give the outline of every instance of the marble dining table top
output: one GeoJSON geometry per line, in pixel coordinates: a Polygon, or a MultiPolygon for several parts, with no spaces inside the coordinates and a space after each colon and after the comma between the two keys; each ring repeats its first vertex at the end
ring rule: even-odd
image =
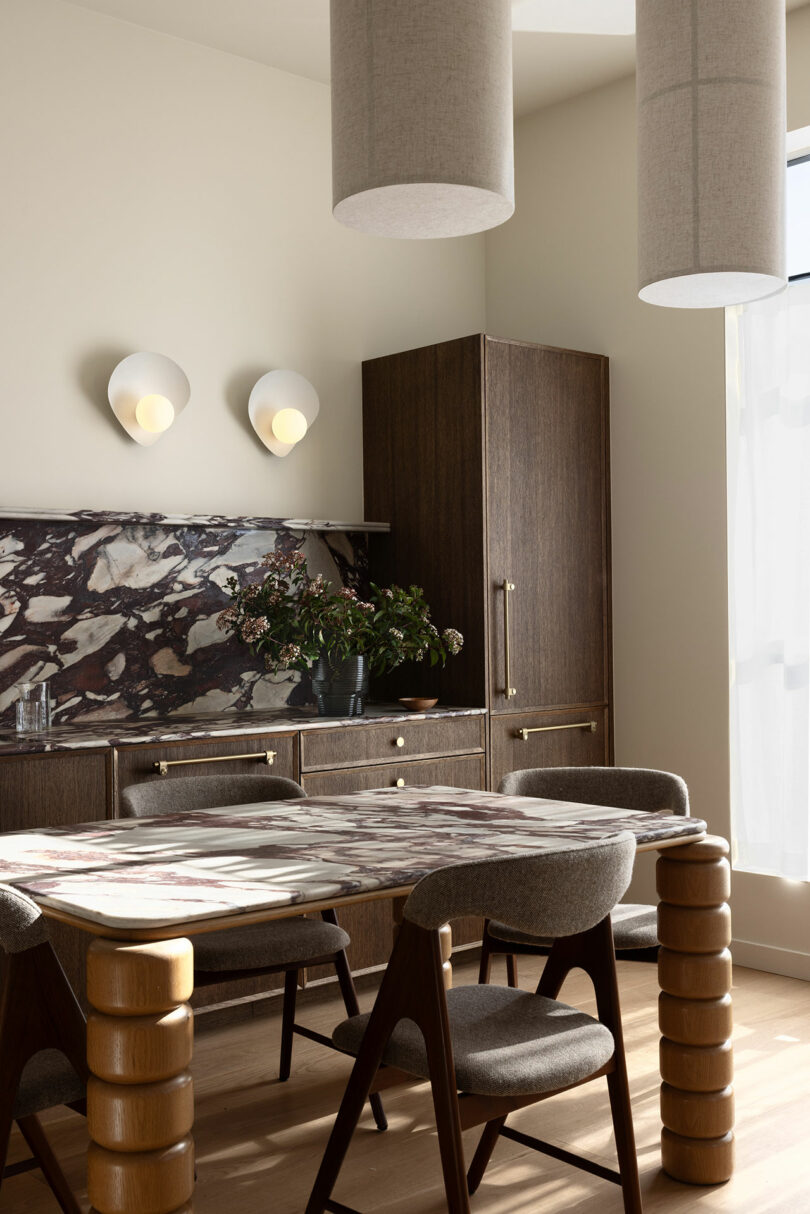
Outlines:
{"type": "Polygon", "coordinates": [[[175,927],[179,936],[228,924],[227,917],[262,912],[260,918],[279,918],[325,900],[350,902],[383,891],[408,889],[429,872],[449,864],[543,850],[574,848],[623,830],[631,830],[641,851],[703,836],[707,825],[701,819],[444,787],[412,786],[189,812],[148,819],[123,819],[0,834],[0,880],[29,893],[47,912],[80,921],[102,935],[141,929],[160,931],[175,927]]]}

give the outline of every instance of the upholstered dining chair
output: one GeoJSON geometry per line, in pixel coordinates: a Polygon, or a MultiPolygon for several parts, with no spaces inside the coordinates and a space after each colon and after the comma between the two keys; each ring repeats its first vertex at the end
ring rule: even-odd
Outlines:
{"type": "MultiPolygon", "coordinates": [[[[648,812],[662,810],[674,815],[689,815],[689,800],[687,786],[679,776],[658,770],[608,767],[565,767],[520,770],[509,774],[501,781],[498,791],[507,794],[607,806],[648,812]]],[[[487,921],[484,926],[479,974],[479,983],[489,982],[493,955],[505,954],[508,985],[517,987],[517,955],[547,955],[553,943],[552,939],[534,937],[505,922],[487,921]]],[[[643,904],[621,903],[612,912],[612,924],[616,952],[626,959],[654,961],[658,955],[657,907],[643,904]]]]}
{"type": "Polygon", "coordinates": [[[372,1012],[345,1020],[333,1031],[335,1045],[357,1058],[305,1212],[319,1214],[326,1210],[354,1214],[331,1196],[367,1094],[399,1082],[431,1080],[448,1214],[469,1214],[468,1194],[476,1191],[500,1135],[622,1185],[625,1214],[641,1214],[641,1203],[620,1016],[610,912],[630,883],[636,843],[629,831],[598,840],[573,844],[564,849],[453,865],[423,877],[407,900],[394,949],[372,1012]],[[439,931],[444,922],[471,913],[512,922],[528,933],[553,937],[556,941],[535,994],[493,985],[462,986],[445,992],[439,931]],[[619,1165],[618,1172],[506,1126],[509,1113],[602,1076],[607,1079],[619,1165]],[[568,971],[583,967],[595,987],[598,1020],[556,999],[568,971]],[[466,1176],[461,1131],[483,1123],[485,1128],[466,1176]]]}
{"type": "MultiPolygon", "coordinates": [[[[194,986],[204,987],[230,980],[285,973],[282,1019],[279,1078],[283,1083],[290,1076],[294,1033],[332,1047],[331,1039],[296,1022],[295,1017],[299,971],[305,966],[334,965],[345,1008],[350,1017],[360,1010],[345,950],[351,939],[338,924],[334,909],[322,910],[320,920],[301,915],[272,922],[194,936],[194,986]]],[[[301,786],[289,778],[267,775],[225,775],[164,777],[123,788],[120,800],[121,816],[142,818],[206,809],[300,798],[305,795],[301,786]]],[[[375,1095],[370,1102],[378,1129],[388,1128],[380,1097],[375,1095]]]]}
{"type": "Polygon", "coordinates": [[[80,1209],[40,1124],[37,1114],[63,1104],[84,1115],[86,1075],[84,1016],[50,942],[43,914],[30,898],[9,886],[0,885],[0,1187],[7,1178],[39,1166],[64,1214],[80,1214],[80,1209]],[[33,1156],[6,1167],[10,1131],[15,1120],[33,1156]]]}

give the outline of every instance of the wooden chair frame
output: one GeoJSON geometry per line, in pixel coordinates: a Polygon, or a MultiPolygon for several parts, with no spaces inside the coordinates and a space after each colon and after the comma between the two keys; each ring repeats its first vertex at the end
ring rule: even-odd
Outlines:
{"type": "MultiPolygon", "coordinates": [[[[502,940],[490,934],[488,929],[490,920],[485,919],[483,929],[478,980],[479,984],[484,985],[490,983],[492,957],[505,955],[507,978],[507,985],[512,988],[518,988],[518,976],[517,957],[522,956],[548,956],[551,951],[551,946],[502,940]]],[[[657,963],[659,946],[647,948],[625,949],[616,951],[617,959],[652,963],[657,963]]]]}
{"type": "Polygon", "coordinates": [[[457,1091],[438,930],[423,929],[405,918],[402,924],[306,1208],[306,1214],[359,1214],[331,1198],[332,1193],[368,1094],[399,1083],[421,1083],[425,1080],[382,1064],[385,1048],[397,1023],[404,1017],[415,1021],[424,1036],[446,1195],[448,1214],[470,1214],[469,1195],[477,1190],[499,1136],[507,1137],[622,1186],[625,1214],[641,1214],[641,1202],[621,1022],[612,933],[609,915],[589,931],[556,940],[535,993],[555,999],[572,968],[584,968],[594,985],[599,1020],[613,1033],[615,1052],[607,1064],[578,1083],[550,1092],[498,1098],[457,1091]],[[512,1129],[505,1124],[509,1113],[605,1075],[607,1081],[620,1170],[615,1171],[512,1129]],[[485,1128],[466,1174],[461,1131],[483,1124],[485,1128]]]}
{"type": "MultiPolygon", "coordinates": [[[[86,1027],[84,1015],[51,944],[45,942],[19,953],[0,955],[0,1117],[0,1188],[5,1179],[36,1167],[41,1169],[64,1214],[81,1214],[81,1210],[51,1149],[36,1115],[19,1118],[17,1123],[34,1158],[5,1166],[16,1098],[22,1073],[30,1058],[41,1050],[54,1049],[62,1051],[85,1084],[88,1077],[86,1058],[86,1027]]],[[[84,1115],[87,1109],[83,1100],[66,1106],[84,1115]]]]}
{"type": "MultiPolygon", "coordinates": [[[[283,998],[279,1077],[282,1083],[290,1077],[294,1033],[332,1049],[336,1049],[330,1037],[297,1023],[295,1019],[299,973],[303,967],[298,961],[254,969],[218,971],[195,970],[195,987],[203,987],[230,981],[284,973],[285,981],[283,998]]],[[[334,965],[346,1012],[349,1017],[360,1014],[356,991],[345,951],[341,949],[336,952],[308,959],[305,966],[334,965]]],[[[373,1092],[368,1098],[377,1128],[382,1132],[389,1127],[380,1096],[373,1092]]],[[[338,927],[338,920],[334,908],[321,911],[323,921],[338,927]]]]}

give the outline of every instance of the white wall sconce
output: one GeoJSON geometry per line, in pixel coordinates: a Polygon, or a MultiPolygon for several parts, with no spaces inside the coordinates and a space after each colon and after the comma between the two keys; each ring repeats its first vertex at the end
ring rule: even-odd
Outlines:
{"type": "Polygon", "coordinates": [[[129,355],[117,365],[109,380],[108,396],[111,407],[120,424],[135,441],[144,446],[151,446],[170,428],[188,404],[190,393],[189,381],[180,367],[172,360],[161,354],[142,352],[129,355]]]}
{"type": "Polygon", "coordinates": [[[274,454],[281,457],[287,456],[304,437],[319,414],[319,398],[313,385],[300,374],[287,370],[275,370],[264,375],[258,380],[250,394],[248,408],[251,425],[262,443],[274,454]]]}

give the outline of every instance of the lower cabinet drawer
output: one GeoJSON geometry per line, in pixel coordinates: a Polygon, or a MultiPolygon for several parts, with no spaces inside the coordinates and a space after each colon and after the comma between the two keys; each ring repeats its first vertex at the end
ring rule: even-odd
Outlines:
{"type": "Polygon", "coordinates": [[[484,749],[485,716],[473,715],[398,722],[383,725],[367,724],[339,728],[304,731],[301,737],[301,771],[330,770],[349,765],[420,759],[435,755],[462,754],[484,749]]]}
{"type": "Polygon", "coordinates": [[[505,775],[512,771],[543,767],[608,765],[609,759],[608,713],[605,707],[539,713],[498,715],[491,718],[491,786],[495,791],[505,775]]]}
{"type": "MultiPolygon", "coordinates": [[[[296,732],[240,736],[119,747],[115,753],[117,794],[129,785],[156,779],[167,779],[210,774],[274,774],[297,780],[298,737],[296,732]],[[264,759],[269,751],[269,765],[264,759]],[[165,764],[164,771],[160,770],[159,764],[165,764]]],[[[119,804],[116,795],[116,813],[119,804]]]]}
{"type": "Polygon", "coordinates": [[[400,780],[406,785],[445,785],[478,789],[485,788],[484,754],[393,764],[341,769],[303,774],[301,783],[309,796],[344,794],[361,790],[396,786],[400,780]]]}

